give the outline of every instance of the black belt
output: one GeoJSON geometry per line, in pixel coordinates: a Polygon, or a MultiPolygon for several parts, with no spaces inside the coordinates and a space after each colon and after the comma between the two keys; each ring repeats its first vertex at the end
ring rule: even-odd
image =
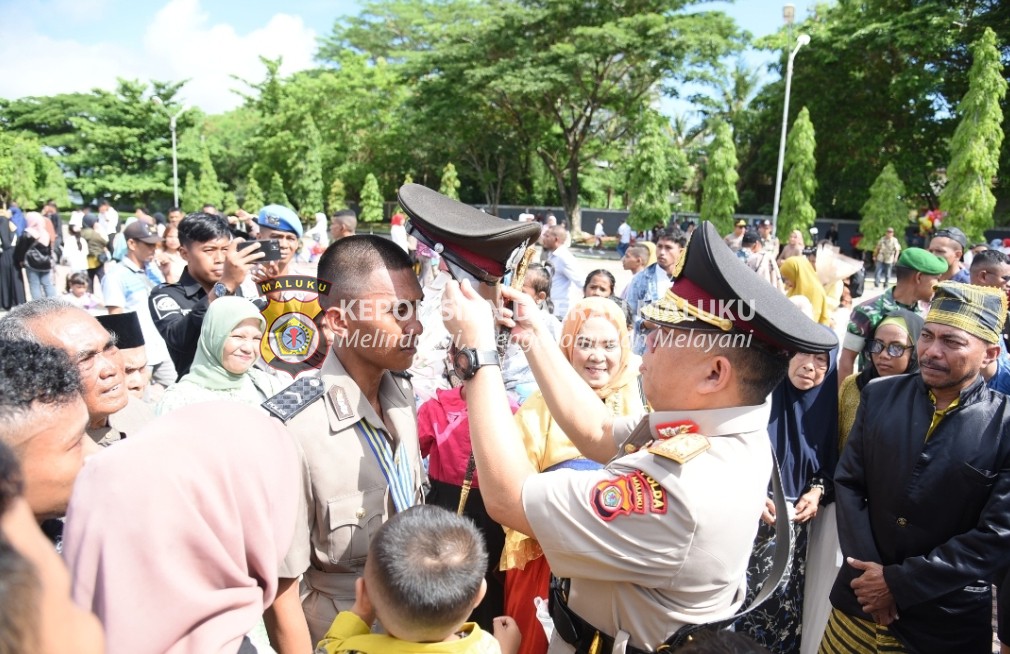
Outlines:
{"type": "MultiPolygon", "coordinates": [[[[567,580],[560,580],[552,575],[550,584],[549,601],[549,612],[554,622],[554,631],[566,642],[573,646],[577,654],[608,654],[613,651],[615,641],[613,637],[599,630],[572,611],[566,601],[566,589],[562,586],[567,586],[567,580]]],[[[653,654],[649,651],[640,649],[633,646],[629,643],[626,648],[626,654],[653,654]]]]}

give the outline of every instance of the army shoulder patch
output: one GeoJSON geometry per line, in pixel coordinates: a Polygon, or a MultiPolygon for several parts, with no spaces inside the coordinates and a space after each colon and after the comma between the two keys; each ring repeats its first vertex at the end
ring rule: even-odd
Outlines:
{"type": "Polygon", "coordinates": [[[596,485],[591,492],[590,502],[593,510],[602,520],[609,522],[622,515],[651,513],[656,514],[666,514],[667,498],[665,489],[650,476],[640,471],[615,478],[603,481],[596,485]]]}
{"type": "Polygon", "coordinates": [[[294,382],[284,390],[263,402],[261,406],[283,422],[287,422],[317,399],[324,394],[324,386],[321,380],[315,377],[303,377],[294,382]]]}

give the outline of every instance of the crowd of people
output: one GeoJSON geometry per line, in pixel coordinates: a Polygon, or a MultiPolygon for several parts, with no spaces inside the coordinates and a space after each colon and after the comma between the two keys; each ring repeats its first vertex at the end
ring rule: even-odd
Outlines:
{"type": "Polygon", "coordinates": [[[606,268],[579,275],[566,225],[502,220],[418,185],[402,186],[392,238],[356,234],[354,212],[340,211],[304,231],[301,216],[279,204],[229,220],[211,208],[123,222],[108,205],[72,216],[66,235],[42,212],[22,215],[23,230],[0,228],[18,254],[0,261],[0,296],[17,298],[10,270],[49,248],[50,278],[39,269],[0,323],[0,654],[11,652],[278,652],[523,652],[990,652],[994,585],[1010,593],[1010,515],[1001,505],[1010,491],[1010,361],[1004,340],[1010,258],[994,249],[963,262],[964,236],[953,227],[935,234],[929,250],[884,244],[885,291],[853,307],[841,343],[832,328],[846,269],[827,247],[808,249],[798,231],[780,246],[769,224],[739,224],[724,238],[709,224],[655,229],[648,240],[618,230],[622,268],[632,274],[624,289],[606,268]],[[48,294],[56,261],[72,262],[65,295],[48,294]]]}

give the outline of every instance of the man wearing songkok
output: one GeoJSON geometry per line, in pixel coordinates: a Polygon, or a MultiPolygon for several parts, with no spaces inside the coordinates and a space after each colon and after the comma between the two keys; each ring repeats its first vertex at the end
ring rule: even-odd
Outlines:
{"type": "Polygon", "coordinates": [[[1010,559],[1010,433],[1010,398],[987,388],[979,372],[999,354],[998,342],[1007,310],[1007,297],[1000,290],[952,282],[939,283],[917,345],[921,374],[878,378],[864,387],[854,424],[834,477],[841,549],[846,559],[831,591],[832,612],[821,646],[821,652],[990,652],[992,644],[990,581],[999,580],[1010,559]]]}
{"type": "MultiPolygon", "coordinates": [[[[641,653],[666,649],[682,627],[732,618],[744,601],[748,559],[766,498],[773,461],[767,431],[770,408],[768,393],[785,377],[790,352],[826,352],[838,344],[834,335],[805,317],[787,298],[755,275],[723,242],[710,222],[700,225],[674,271],[676,283],[661,299],[642,310],[649,327],[642,369],[642,386],[654,413],[615,418],[533,318],[536,310],[531,298],[507,288],[501,293],[516,308],[503,319],[526,349],[528,358],[553,418],[585,456],[608,465],[598,470],[560,470],[535,475],[512,420],[495,354],[492,311],[467,285],[447,284],[443,308],[447,326],[461,349],[455,360],[457,374],[464,380],[478,474],[489,514],[502,524],[537,538],[553,573],[571,582],[556,584],[550,603],[555,625],[549,652],[641,653]]],[[[605,343],[582,343],[584,347],[602,348],[605,343]]]]}

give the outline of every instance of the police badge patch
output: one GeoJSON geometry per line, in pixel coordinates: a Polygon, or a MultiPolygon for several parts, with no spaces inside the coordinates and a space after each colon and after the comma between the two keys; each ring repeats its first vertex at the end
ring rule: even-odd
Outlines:
{"type": "Polygon", "coordinates": [[[327,291],[329,284],[313,277],[303,276],[288,276],[263,282],[259,285],[260,291],[270,300],[261,312],[267,324],[261,344],[261,354],[266,364],[295,378],[304,371],[321,368],[326,355],[327,344],[322,323],[323,312],[318,300],[318,293],[327,291]]]}

